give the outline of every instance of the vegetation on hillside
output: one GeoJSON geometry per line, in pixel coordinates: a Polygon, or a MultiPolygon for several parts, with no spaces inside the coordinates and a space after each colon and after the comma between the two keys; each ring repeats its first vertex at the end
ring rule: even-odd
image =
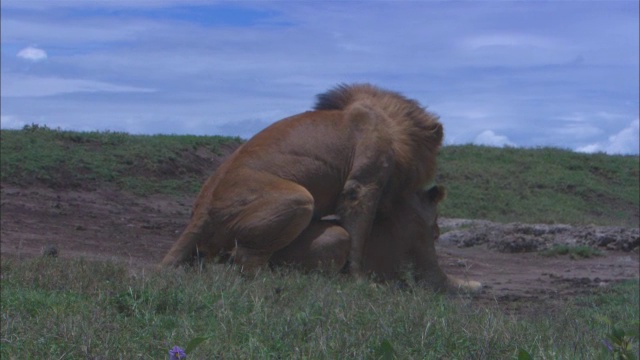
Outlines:
{"type": "Polygon", "coordinates": [[[1,141],[1,181],[22,186],[39,185],[63,189],[94,189],[105,184],[111,184],[121,189],[140,195],[159,193],[180,194],[197,192],[202,182],[209,174],[215,163],[211,160],[222,154],[224,145],[234,148],[242,141],[238,138],[215,136],[132,135],[119,132],[77,132],[57,130],[32,124],[20,130],[2,130],[1,141]]]}
{"type": "MultiPolygon", "coordinates": [[[[439,157],[439,174],[437,180],[449,189],[448,197],[441,207],[441,216],[459,218],[484,219],[502,222],[532,222],[639,226],[640,210],[640,164],[638,156],[614,156],[603,154],[583,154],[565,150],[549,148],[534,149],[498,148],[465,145],[444,147],[439,157]]],[[[21,130],[1,130],[1,182],[23,186],[38,185],[56,188],[93,189],[108,184],[140,195],[162,193],[193,196],[217,165],[216,156],[227,154],[241,143],[241,139],[216,136],[176,136],[160,135],[148,136],[109,132],[95,132],[83,133],[50,129],[33,124],[21,130]]]]}
{"type": "Polygon", "coordinates": [[[587,154],[552,148],[527,149],[513,148],[500,148],[465,145],[444,147],[439,156],[439,181],[448,187],[450,195],[440,209],[444,216],[464,218],[486,219],[504,222],[557,223],[640,226],[640,162],[638,156],[607,155],[603,153],[587,154]]]}

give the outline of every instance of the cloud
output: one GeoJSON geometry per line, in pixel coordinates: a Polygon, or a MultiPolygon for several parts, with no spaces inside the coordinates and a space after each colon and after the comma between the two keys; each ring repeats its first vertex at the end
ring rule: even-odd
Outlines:
{"type": "Polygon", "coordinates": [[[553,41],[543,37],[524,34],[508,33],[503,33],[501,34],[491,34],[468,37],[462,41],[463,46],[469,49],[474,50],[489,47],[526,47],[549,48],[553,46],[553,41]]]}
{"type": "Polygon", "coordinates": [[[506,136],[498,135],[491,130],[485,130],[476,137],[473,144],[490,146],[497,147],[511,146],[515,146],[515,144],[509,140],[506,136]]]}
{"type": "Polygon", "coordinates": [[[131,92],[154,92],[154,89],[128,86],[90,80],[78,79],[70,79],[55,77],[41,77],[6,74],[2,82],[2,93],[3,97],[40,97],[82,92],[88,92],[92,93],[99,92],[110,92],[114,93],[131,92]]]}
{"type": "Polygon", "coordinates": [[[48,56],[47,55],[46,51],[32,46],[24,48],[18,52],[16,56],[25,60],[36,62],[46,60],[48,56]]]}
{"type": "Polygon", "coordinates": [[[639,151],[638,147],[640,142],[639,138],[640,124],[640,120],[636,118],[636,120],[630,123],[629,126],[613,136],[609,137],[609,143],[607,148],[607,152],[612,153],[624,153],[637,152],[639,151]]]}
{"type": "Polygon", "coordinates": [[[556,135],[567,138],[574,139],[585,139],[600,135],[604,132],[596,125],[584,122],[586,123],[570,123],[558,128],[553,129],[556,135]]]}
{"type": "Polygon", "coordinates": [[[313,104],[313,96],[340,82],[370,82],[415,99],[442,117],[448,143],[483,142],[490,145],[559,146],[573,149],[590,144],[604,143],[638,115],[637,2],[547,2],[538,5],[525,2],[474,3],[450,2],[375,2],[374,6],[358,2],[329,2],[320,9],[305,2],[211,2],[203,0],[117,0],[105,2],[29,0],[2,0],[2,12],[2,114],[15,116],[25,121],[74,129],[114,129],[139,133],[174,133],[211,134],[217,132],[248,137],[272,121],[306,110],[313,104]],[[32,66],[16,52],[37,41],[35,48],[46,49],[51,57],[32,66]],[[581,66],[568,67],[566,62],[584,57],[581,66]],[[215,20],[226,14],[241,15],[246,18],[225,17],[220,21],[215,20]],[[607,114],[619,112],[624,118],[609,118],[607,114]],[[571,115],[559,122],[560,115],[571,115]]]}
{"type": "Polygon", "coordinates": [[[5,115],[1,115],[0,118],[0,127],[3,129],[19,129],[23,127],[27,124],[23,121],[14,116],[5,115]]]}
{"type": "Polygon", "coordinates": [[[607,141],[594,143],[577,148],[576,151],[588,153],[603,152],[610,154],[638,154],[640,151],[640,119],[636,119],[629,124],[626,128],[615,134],[610,136],[607,141]]]}
{"type": "Polygon", "coordinates": [[[603,152],[603,151],[600,144],[592,144],[577,148],[576,151],[579,152],[590,153],[603,152]]]}

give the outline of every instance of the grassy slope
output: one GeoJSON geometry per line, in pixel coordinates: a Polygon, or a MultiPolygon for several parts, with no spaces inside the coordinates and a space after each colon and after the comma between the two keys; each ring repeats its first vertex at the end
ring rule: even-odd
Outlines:
{"type": "MultiPolygon", "coordinates": [[[[506,149],[472,146],[447,146],[440,153],[438,181],[449,188],[449,195],[441,209],[442,215],[448,217],[486,219],[505,222],[510,221],[638,226],[640,214],[640,166],[638,156],[610,156],[602,154],[586,155],[558,149],[506,149]]],[[[211,136],[137,136],[120,133],[80,133],[50,130],[42,127],[32,126],[20,131],[3,130],[1,137],[1,181],[27,186],[37,184],[60,188],[93,189],[107,182],[137,194],[162,193],[195,193],[203,181],[213,169],[211,161],[197,154],[204,149],[211,154],[220,153],[222,145],[239,143],[240,139],[211,136]]]]}
{"type": "Polygon", "coordinates": [[[105,183],[112,184],[122,189],[142,195],[153,193],[196,193],[208,173],[205,169],[212,166],[211,159],[207,159],[206,155],[219,155],[223,145],[239,143],[241,139],[217,136],[179,136],[159,135],[149,136],[112,132],[97,132],[83,133],[53,130],[35,125],[19,131],[9,130],[2,130],[1,141],[1,181],[24,186],[35,185],[44,185],[54,188],[93,189],[105,183]],[[204,152],[204,156],[199,156],[197,152],[204,152]]]}
{"type": "Polygon", "coordinates": [[[638,226],[640,211],[640,165],[638,156],[612,156],[604,154],[584,154],[552,148],[530,149],[480,147],[467,145],[444,147],[439,159],[440,169],[439,181],[448,187],[451,195],[443,205],[441,210],[444,216],[467,218],[486,218],[505,222],[516,221],[530,222],[617,225],[638,226]]]}

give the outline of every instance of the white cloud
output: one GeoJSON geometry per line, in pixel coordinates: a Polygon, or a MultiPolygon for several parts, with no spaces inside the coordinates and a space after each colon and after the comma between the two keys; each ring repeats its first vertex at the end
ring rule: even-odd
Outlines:
{"type": "Polygon", "coordinates": [[[568,115],[559,116],[555,117],[559,120],[572,123],[581,123],[587,121],[587,117],[585,114],[579,113],[576,113],[578,112],[568,115]]]}
{"type": "Polygon", "coordinates": [[[521,67],[565,64],[576,60],[583,61],[576,57],[576,50],[570,44],[566,44],[563,38],[556,36],[546,36],[538,35],[539,31],[535,30],[528,33],[521,33],[519,29],[513,28],[508,31],[497,33],[476,34],[464,36],[454,43],[460,52],[460,56],[464,58],[469,66],[498,66],[521,67]]]}
{"type": "Polygon", "coordinates": [[[490,146],[497,147],[512,146],[516,145],[508,139],[508,137],[494,133],[492,130],[485,130],[476,137],[473,144],[490,146]]]}
{"type": "Polygon", "coordinates": [[[24,48],[18,52],[16,56],[23,59],[34,62],[42,61],[47,59],[47,52],[41,49],[31,46],[24,48]]]}
{"type": "Polygon", "coordinates": [[[70,79],[55,77],[41,77],[7,74],[3,76],[1,87],[3,97],[39,97],[82,92],[153,92],[153,89],[120,85],[97,81],[80,79],[70,79]]]}
{"type": "Polygon", "coordinates": [[[598,111],[594,113],[590,113],[574,112],[568,115],[556,116],[555,118],[562,121],[569,123],[583,123],[598,119],[597,120],[598,122],[605,121],[620,120],[624,120],[626,117],[626,115],[622,113],[615,113],[604,111],[598,111]]]}
{"type": "Polygon", "coordinates": [[[576,147],[603,142],[626,125],[638,113],[637,90],[637,4],[610,5],[617,2],[531,4],[527,2],[471,3],[449,2],[374,2],[330,2],[322,9],[305,2],[257,2],[237,4],[192,0],[122,0],[91,2],[84,0],[2,0],[2,6],[23,10],[3,12],[2,24],[2,65],[2,112],[30,122],[79,129],[94,127],[146,133],[164,132],[210,134],[217,130],[244,136],[269,122],[310,108],[314,95],[340,82],[371,82],[414,98],[442,117],[448,143],[469,143],[477,139],[493,145],[576,147]],[[229,25],[230,21],[216,21],[220,5],[224,11],[264,14],[266,21],[229,25]],[[27,67],[25,59],[14,55],[25,46],[25,41],[47,50],[51,59],[27,67]],[[571,71],[561,65],[581,55],[586,61],[571,71]],[[620,112],[624,119],[609,119],[609,112],[594,118],[598,111],[620,112]],[[508,138],[494,133],[509,130],[508,138]],[[564,114],[569,116],[560,122],[557,117],[564,114]],[[196,2],[204,6],[189,7],[196,2]]]}
{"type": "Polygon", "coordinates": [[[590,153],[601,152],[603,151],[600,144],[591,144],[581,147],[577,148],[576,151],[579,152],[590,153]]]}
{"type": "Polygon", "coordinates": [[[504,33],[502,34],[490,34],[470,37],[463,40],[462,43],[463,47],[471,50],[475,50],[487,47],[530,47],[547,48],[552,47],[553,43],[551,40],[543,37],[524,34],[508,33],[504,33]]]}
{"type": "Polygon", "coordinates": [[[613,113],[604,111],[600,111],[596,113],[596,117],[597,116],[607,121],[616,120],[620,120],[620,119],[624,120],[625,116],[625,114],[613,113]]]}
{"type": "Polygon", "coordinates": [[[553,130],[556,135],[561,136],[565,138],[576,139],[585,139],[600,135],[604,132],[600,128],[590,123],[585,122],[583,123],[570,123],[558,128],[554,128],[553,130]]]}
{"type": "Polygon", "coordinates": [[[603,142],[598,142],[577,148],[576,151],[588,153],[603,152],[610,154],[638,154],[640,150],[640,118],[633,121],[625,128],[616,134],[609,136],[608,140],[603,142]]]}
{"type": "Polygon", "coordinates": [[[19,129],[23,127],[27,124],[23,121],[14,116],[5,115],[1,115],[0,118],[0,128],[5,129],[19,129]]]}

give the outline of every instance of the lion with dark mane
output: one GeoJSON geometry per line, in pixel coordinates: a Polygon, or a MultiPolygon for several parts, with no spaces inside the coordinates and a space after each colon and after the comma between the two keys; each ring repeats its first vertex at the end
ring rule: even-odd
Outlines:
{"type": "MultiPolygon", "coordinates": [[[[416,240],[393,231],[382,237],[372,234],[373,222],[387,223],[395,212],[406,213],[415,212],[413,204],[418,204],[424,186],[434,181],[437,153],[442,143],[443,129],[436,115],[428,112],[415,101],[396,93],[367,84],[339,86],[319,96],[314,110],[280,120],[263,130],[236,150],[205,183],[195,202],[191,221],[162,261],[164,266],[174,266],[189,261],[196,251],[211,257],[233,252],[233,261],[245,271],[254,272],[274,260],[287,261],[287,253],[296,255],[299,263],[306,257],[339,267],[347,263],[349,273],[359,276],[372,269],[370,260],[365,259],[368,241],[383,248],[395,246],[395,242],[410,243],[416,240]],[[316,241],[322,246],[310,247],[308,252],[288,251],[303,242],[312,243],[316,241]],[[322,218],[334,214],[339,225],[328,225],[322,218]]],[[[420,228],[419,237],[434,230],[432,225],[420,228]]]]}

